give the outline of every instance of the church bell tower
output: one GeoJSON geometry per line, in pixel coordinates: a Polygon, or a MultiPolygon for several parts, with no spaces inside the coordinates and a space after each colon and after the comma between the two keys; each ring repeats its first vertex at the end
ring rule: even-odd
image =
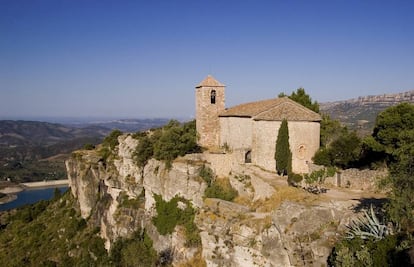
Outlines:
{"type": "Polygon", "coordinates": [[[219,145],[220,131],[219,114],[225,110],[225,85],[219,82],[210,75],[208,75],[200,84],[196,86],[195,99],[196,97],[196,126],[198,137],[198,143],[201,147],[210,148],[218,147],[219,145]]]}

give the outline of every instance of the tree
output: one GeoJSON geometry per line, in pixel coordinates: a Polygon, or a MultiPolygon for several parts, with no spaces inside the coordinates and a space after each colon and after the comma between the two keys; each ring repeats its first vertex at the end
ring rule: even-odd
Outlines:
{"type": "Polygon", "coordinates": [[[403,230],[410,232],[414,231],[414,129],[410,129],[402,132],[399,136],[399,147],[393,151],[393,161],[390,162],[390,181],[392,189],[390,196],[390,201],[387,207],[388,214],[391,220],[399,224],[403,230]]]}
{"type": "Polygon", "coordinates": [[[330,149],[332,152],[332,157],[334,165],[340,167],[345,168],[352,167],[352,163],[357,162],[360,158],[362,146],[361,145],[361,139],[357,135],[355,131],[349,133],[347,132],[343,134],[331,144],[330,149]]]}
{"type": "Polygon", "coordinates": [[[387,213],[390,219],[401,226],[403,230],[414,231],[414,104],[403,103],[386,109],[377,116],[375,127],[371,138],[367,139],[365,143],[375,152],[381,152],[385,154],[389,170],[389,181],[391,188],[390,201],[387,207],[387,213]]]}
{"type": "Polygon", "coordinates": [[[297,92],[292,92],[291,96],[289,96],[289,98],[298,103],[314,111],[315,112],[319,113],[319,106],[318,102],[314,101],[313,103],[311,97],[307,94],[306,93],[304,88],[299,88],[295,91],[297,92]]]}
{"type": "Polygon", "coordinates": [[[278,174],[283,174],[283,175],[287,174],[291,172],[292,156],[292,154],[289,147],[289,139],[288,124],[286,119],[285,118],[282,122],[278,132],[278,135],[276,143],[276,149],[275,153],[276,167],[278,174]]]}
{"type": "Polygon", "coordinates": [[[362,143],[361,139],[357,136],[356,132],[348,132],[345,127],[341,134],[325,148],[326,147],[321,147],[315,154],[313,159],[316,164],[328,166],[335,166],[345,168],[353,167],[358,164],[358,162],[362,153],[362,143]]]}
{"type": "Polygon", "coordinates": [[[322,114],[322,120],[320,124],[320,137],[321,147],[325,147],[326,148],[330,143],[336,139],[343,133],[346,131],[346,128],[342,126],[340,122],[337,120],[332,120],[329,115],[322,114]]]}
{"type": "Polygon", "coordinates": [[[414,105],[407,103],[404,103],[388,108],[382,112],[377,116],[376,122],[373,133],[373,138],[381,145],[384,152],[389,155],[393,155],[397,151],[400,146],[401,135],[403,135],[405,131],[409,130],[414,129],[414,105]]]}

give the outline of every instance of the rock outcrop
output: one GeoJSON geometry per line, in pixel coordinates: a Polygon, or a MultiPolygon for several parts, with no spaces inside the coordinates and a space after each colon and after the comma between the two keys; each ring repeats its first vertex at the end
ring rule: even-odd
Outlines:
{"type": "Polygon", "coordinates": [[[134,160],[134,151],[139,142],[130,135],[123,135],[118,138],[119,144],[109,157],[104,160],[99,149],[74,152],[73,156],[66,162],[72,195],[77,199],[82,217],[100,228],[100,236],[106,240],[105,246],[108,250],[117,238],[129,236],[138,229],[144,229],[153,241],[154,247],[158,252],[170,249],[174,252],[174,265],[188,261],[199,251],[208,266],[305,266],[326,264],[326,260],[339,233],[354,214],[350,208],[357,201],[328,202],[315,199],[298,189],[282,190],[281,184],[286,183],[282,178],[279,182],[273,181],[275,174],[268,174],[272,177],[261,177],[252,171],[248,172],[248,166],[233,166],[228,178],[231,184],[239,193],[236,203],[212,198],[203,198],[207,184],[199,175],[200,168],[204,165],[214,170],[219,168],[207,161],[209,155],[197,154],[189,155],[177,159],[169,165],[151,158],[143,169],[138,167],[134,160]],[[157,215],[154,195],[160,195],[164,201],[168,201],[177,196],[191,204],[197,211],[194,221],[200,233],[201,243],[200,247],[186,247],[186,237],[181,226],[177,226],[172,234],[160,235],[151,218],[157,215]]]}

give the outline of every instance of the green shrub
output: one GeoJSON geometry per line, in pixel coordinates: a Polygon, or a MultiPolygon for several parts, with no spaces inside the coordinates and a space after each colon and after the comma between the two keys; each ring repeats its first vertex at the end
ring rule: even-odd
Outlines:
{"type": "Polygon", "coordinates": [[[196,136],[195,120],[182,124],[175,120],[172,120],[165,126],[147,133],[137,133],[132,136],[140,141],[134,153],[134,158],[138,166],[142,167],[145,166],[149,159],[153,157],[158,160],[162,160],[166,162],[167,168],[171,166],[172,161],[179,156],[183,156],[186,154],[200,152],[200,147],[197,145],[196,136]]]}
{"type": "Polygon", "coordinates": [[[206,185],[211,186],[211,184],[214,178],[214,174],[212,170],[204,165],[200,168],[199,172],[199,176],[203,178],[203,180],[208,184],[206,185]]]}
{"type": "Polygon", "coordinates": [[[326,168],[326,177],[333,177],[336,173],[337,169],[335,167],[329,166],[331,167],[326,168]]]}
{"type": "Polygon", "coordinates": [[[315,164],[319,165],[328,166],[332,166],[332,161],[331,157],[330,152],[331,151],[326,148],[322,147],[314,154],[312,161],[313,160],[315,164]]]}
{"type": "Polygon", "coordinates": [[[95,149],[95,146],[93,144],[87,143],[88,144],[84,144],[83,149],[86,150],[91,150],[95,149]]]}
{"type": "Polygon", "coordinates": [[[304,178],[307,184],[318,183],[323,183],[326,178],[334,176],[336,172],[336,168],[334,167],[329,167],[327,168],[323,168],[319,170],[313,171],[312,173],[304,175],[304,178]]]}
{"type": "Polygon", "coordinates": [[[154,152],[154,147],[153,140],[149,137],[146,135],[138,137],[139,142],[137,146],[133,155],[133,157],[138,166],[142,168],[143,167],[147,164],[148,160],[153,156],[154,152]]]}
{"type": "Polygon", "coordinates": [[[232,201],[238,196],[238,192],[233,188],[231,186],[228,180],[221,179],[220,181],[216,180],[209,186],[206,189],[204,193],[205,197],[212,198],[217,198],[228,201],[232,201]]]}
{"type": "Polygon", "coordinates": [[[291,172],[289,173],[288,174],[288,184],[291,185],[295,186],[303,180],[303,176],[300,174],[295,173],[291,172]]]}
{"type": "Polygon", "coordinates": [[[110,135],[106,137],[103,141],[103,145],[106,146],[108,146],[111,150],[115,149],[115,147],[119,144],[118,137],[123,134],[120,130],[113,130],[110,134],[110,135]]]}
{"type": "Polygon", "coordinates": [[[409,260],[408,255],[404,255],[402,252],[408,248],[406,241],[410,239],[409,237],[402,235],[391,235],[379,240],[373,239],[363,240],[359,238],[349,239],[345,239],[336,244],[328,259],[329,266],[408,266],[409,260]]]}
{"type": "Polygon", "coordinates": [[[98,154],[105,163],[112,154],[112,151],[107,147],[101,147],[98,152],[98,154]]]}
{"type": "Polygon", "coordinates": [[[343,130],[339,136],[333,141],[329,144],[327,148],[321,147],[315,154],[313,158],[314,162],[319,165],[330,166],[336,166],[342,168],[348,168],[356,166],[360,163],[357,162],[361,159],[363,153],[362,148],[362,140],[357,136],[356,132],[348,132],[347,130],[343,130]]]}
{"type": "Polygon", "coordinates": [[[152,220],[158,231],[162,235],[171,234],[174,230],[177,225],[181,225],[185,228],[186,240],[186,246],[197,246],[201,244],[201,240],[199,235],[199,231],[197,227],[194,223],[195,211],[190,202],[182,198],[176,196],[169,201],[164,201],[160,195],[155,194],[154,198],[156,202],[156,206],[157,216],[153,217],[153,220],[152,220]],[[186,208],[182,211],[178,206],[178,201],[184,202],[186,204],[186,208]]]}
{"type": "Polygon", "coordinates": [[[188,153],[193,153],[201,151],[197,144],[196,135],[195,120],[182,125],[182,127],[178,121],[171,120],[162,130],[162,133],[160,137],[154,144],[154,157],[159,160],[164,160],[170,162],[179,156],[183,156],[188,153]]]}
{"type": "Polygon", "coordinates": [[[113,245],[110,252],[110,260],[113,266],[155,266],[157,259],[157,254],[153,247],[153,243],[147,234],[140,229],[138,229],[131,238],[119,238],[113,245]]]}

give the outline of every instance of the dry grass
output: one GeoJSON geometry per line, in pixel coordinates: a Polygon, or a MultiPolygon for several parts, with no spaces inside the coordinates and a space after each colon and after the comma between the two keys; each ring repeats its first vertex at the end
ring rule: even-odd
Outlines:
{"type": "Polygon", "coordinates": [[[228,177],[222,177],[215,179],[214,183],[215,182],[218,185],[227,190],[231,189],[232,188],[228,177]]]}
{"type": "Polygon", "coordinates": [[[264,200],[260,200],[252,202],[251,198],[243,197],[237,197],[234,202],[243,205],[250,207],[251,211],[262,212],[270,212],[279,207],[283,201],[289,200],[290,201],[306,204],[310,204],[313,203],[319,199],[318,196],[305,192],[303,190],[293,187],[285,186],[287,187],[279,187],[275,188],[277,192],[270,197],[264,200]]]}
{"type": "Polygon", "coordinates": [[[180,264],[176,266],[180,267],[205,267],[207,266],[205,261],[202,257],[201,249],[197,251],[193,258],[192,258],[186,262],[180,264]]]}

